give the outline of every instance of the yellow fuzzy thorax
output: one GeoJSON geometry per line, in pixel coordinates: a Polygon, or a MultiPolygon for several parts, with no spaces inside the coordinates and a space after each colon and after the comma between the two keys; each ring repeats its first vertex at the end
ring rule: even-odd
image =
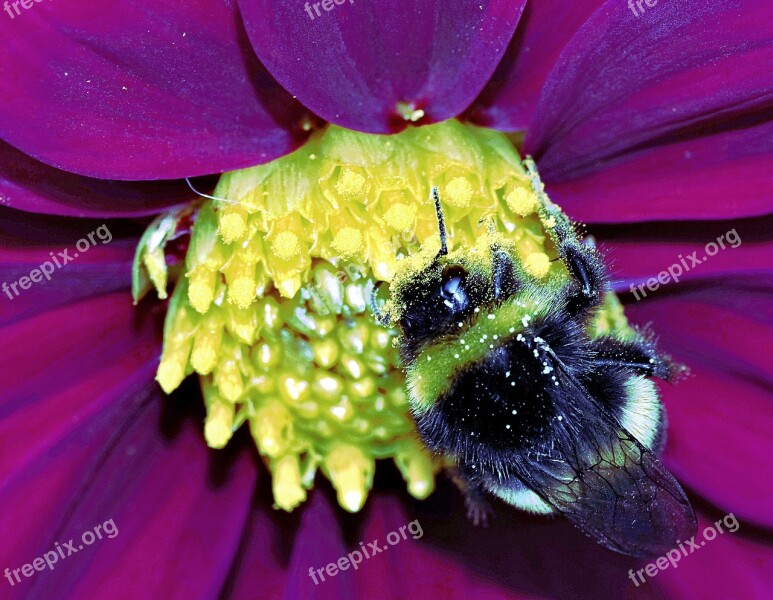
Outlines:
{"type": "MultiPolygon", "coordinates": [[[[400,259],[419,260],[422,248],[436,247],[439,232],[429,190],[437,185],[442,199],[450,244],[457,248],[474,247],[482,227],[493,227],[505,236],[529,273],[542,279],[564,267],[548,258],[555,256],[537,212],[541,191],[525,172],[516,149],[503,134],[450,121],[389,136],[362,134],[330,126],[314,135],[300,150],[270,163],[223,175],[213,196],[198,207],[184,266],[174,286],[164,331],[164,347],[156,379],[168,394],[190,374],[198,375],[207,409],[204,435],[211,448],[222,448],[245,421],[272,474],[275,506],[290,511],[304,500],[319,468],[336,488],[340,505],[351,512],[361,509],[372,483],[376,459],[394,459],[414,497],[424,498],[432,492],[438,465],[420,443],[408,407],[404,376],[392,343],[395,332],[378,325],[367,307],[375,283],[392,281],[400,259]]],[[[175,213],[157,218],[139,245],[135,267],[135,297],[141,296],[143,284],[153,284],[164,299],[168,277],[163,244],[174,233],[175,213]]],[[[617,327],[624,318],[618,306],[610,307],[599,327],[617,327]]]]}

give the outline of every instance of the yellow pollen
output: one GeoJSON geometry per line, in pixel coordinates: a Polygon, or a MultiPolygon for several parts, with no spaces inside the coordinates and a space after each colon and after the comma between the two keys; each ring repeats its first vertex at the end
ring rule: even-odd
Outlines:
{"type": "Polygon", "coordinates": [[[398,231],[408,231],[413,229],[416,219],[416,206],[400,203],[394,203],[384,214],[384,220],[387,225],[398,231]]]}
{"type": "Polygon", "coordinates": [[[205,423],[204,434],[208,445],[213,448],[223,448],[228,442],[232,436],[232,432],[234,413],[233,406],[223,402],[214,402],[208,408],[207,417],[205,423]]]}
{"type": "Polygon", "coordinates": [[[215,273],[205,268],[199,268],[189,275],[188,299],[192,307],[199,313],[204,314],[208,311],[214,299],[216,275],[215,273]]]}
{"type": "Polygon", "coordinates": [[[323,468],[336,489],[339,504],[345,509],[351,512],[357,512],[363,505],[368,491],[372,485],[373,475],[373,465],[364,455],[361,449],[356,446],[342,444],[335,447],[325,458],[323,462],[323,468]]]}
{"type": "Polygon", "coordinates": [[[157,371],[156,379],[166,394],[169,394],[180,385],[185,376],[185,371],[183,363],[173,358],[162,360],[157,371]]]}
{"type": "Polygon", "coordinates": [[[270,457],[278,457],[290,449],[291,441],[294,435],[293,419],[285,405],[277,400],[269,400],[257,410],[255,419],[251,420],[251,431],[260,451],[270,457]]]}
{"type": "Polygon", "coordinates": [[[148,272],[149,277],[153,283],[160,299],[167,299],[167,294],[166,290],[167,282],[167,270],[164,252],[159,247],[146,253],[143,260],[148,272]]]}
{"type": "Polygon", "coordinates": [[[297,234],[286,231],[278,234],[271,243],[271,252],[281,260],[288,261],[297,256],[301,253],[301,247],[297,234]]]}
{"type": "Polygon", "coordinates": [[[191,364],[197,373],[204,375],[209,374],[215,366],[217,359],[217,353],[213,347],[209,346],[205,346],[200,348],[195,348],[191,357],[191,364]]]}
{"type": "Polygon", "coordinates": [[[526,217],[536,211],[539,206],[539,201],[534,193],[523,188],[517,187],[507,194],[505,200],[509,208],[516,214],[522,217],[526,217]]]}
{"type": "Polygon", "coordinates": [[[549,257],[544,253],[538,251],[527,256],[524,262],[524,267],[528,273],[539,279],[544,278],[549,272],[551,263],[549,257]]]}
{"type": "Polygon", "coordinates": [[[453,206],[459,208],[464,208],[468,207],[473,195],[473,189],[471,184],[466,178],[460,177],[455,177],[445,186],[445,197],[442,199],[453,206]]]}
{"type": "Polygon", "coordinates": [[[306,492],[301,481],[300,464],[298,458],[292,455],[287,455],[277,461],[272,471],[273,485],[273,493],[275,501],[277,507],[289,512],[306,499],[306,492]]]}
{"type": "Polygon", "coordinates": [[[214,368],[217,362],[218,354],[220,349],[221,331],[207,331],[197,335],[195,340],[190,362],[195,371],[203,375],[209,374],[214,368]]]}
{"type": "Polygon", "coordinates": [[[336,184],[336,190],[341,197],[347,200],[361,200],[367,188],[367,182],[363,176],[349,169],[343,169],[339,178],[336,184]]]}
{"type": "Polygon", "coordinates": [[[214,375],[214,381],[223,397],[230,402],[235,402],[240,399],[244,391],[244,387],[241,374],[239,370],[239,365],[233,360],[229,360],[218,366],[214,375]]]}
{"type": "Polygon", "coordinates": [[[333,239],[332,244],[333,249],[343,258],[350,258],[362,250],[362,234],[359,229],[351,227],[345,227],[336,233],[333,239]]]}
{"type": "Polygon", "coordinates": [[[418,499],[426,499],[434,489],[434,476],[436,467],[425,453],[421,452],[416,445],[411,450],[397,456],[395,460],[397,465],[408,485],[408,490],[411,495],[418,499]]]}
{"type": "Polygon", "coordinates": [[[221,216],[219,220],[219,231],[222,238],[226,244],[230,244],[242,238],[246,231],[246,220],[244,215],[238,212],[231,212],[221,216]]]}
{"type": "Polygon", "coordinates": [[[239,277],[230,284],[228,290],[229,296],[229,300],[239,307],[244,309],[250,306],[251,303],[256,300],[255,281],[247,277],[239,277]]]}

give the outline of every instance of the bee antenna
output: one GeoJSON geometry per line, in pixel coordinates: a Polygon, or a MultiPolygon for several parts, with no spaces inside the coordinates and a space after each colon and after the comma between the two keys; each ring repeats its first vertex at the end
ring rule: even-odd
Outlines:
{"type": "Polygon", "coordinates": [[[203,193],[196,189],[193,185],[188,177],[186,177],[185,180],[189,188],[196,194],[204,198],[225,203],[235,205],[240,205],[249,206],[243,203],[203,193]]]}
{"type": "Polygon", "coordinates": [[[431,194],[434,201],[438,223],[441,246],[438,256],[444,256],[448,254],[446,230],[441,206],[439,192],[437,186],[433,186],[432,189],[431,194]]]}

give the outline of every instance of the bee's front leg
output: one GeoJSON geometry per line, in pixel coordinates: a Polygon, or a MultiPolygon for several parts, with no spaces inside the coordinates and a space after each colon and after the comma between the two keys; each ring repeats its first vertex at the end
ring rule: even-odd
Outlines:
{"type": "Polygon", "coordinates": [[[513,260],[507,252],[500,248],[495,246],[491,247],[493,272],[492,276],[493,294],[495,300],[504,300],[517,292],[519,286],[515,266],[513,260]]]}
{"type": "Polygon", "coordinates": [[[468,519],[476,526],[488,527],[489,518],[493,517],[494,512],[486,497],[485,492],[479,481],[479,477],[475,470],[469,466],[462,465],[449,468],[451,479],[464,496],[468,519]]]}
{"type": "Polygon", "coordinates": [[[606,268],[597,249],[591,244],[584,244],[579,240],[571,222],[565,216],[557,215],[558,223],[553,227],[559,256],[568,269],[571,279],[570,283],[563,290],[566,306],[566,311],[572,316],[586,316],[590,310],[601,303],[607,290],[607,277],[606,268]]]}

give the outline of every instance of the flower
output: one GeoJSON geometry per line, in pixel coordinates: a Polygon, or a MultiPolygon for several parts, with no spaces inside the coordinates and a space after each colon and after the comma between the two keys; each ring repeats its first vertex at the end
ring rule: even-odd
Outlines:
{"type": "MultiPolygon", "coordinates": [[[[721,536],[677,568],[661,573],[640,590],[686,598],[706,589],[721,597],[751,597],[765,586],[769,513],[767,398],[770,371],[757,345],[770,326],[764,303],[771,284],[763,216],[770,209],[770,47],[763,2],[746,2],[741,8],[720,2],[658,4],[635,16],[623,2],[527,5],[505,2],[416,4],[409,18],[397,2],[343,4],[308,20],[302,5],[243,0],[238,8],[208,0],[184,6],[161,0],[150,6],[122,6],[111,13],[95,3],[44,4],[1,21],[0,192],[3,202],[2,279],[13,283],[111,217],[141,217],[193,199],[177,179],[254,166],[300,148],[322,120],[367,133],[385,133],[457,117],[495,129],[525,131],[524,150],[534,155],[551,197],[607,246],[623,293],[734,228],[744,244],[723,250],[675,283],[629,307],[633,322],[652,322],[664,348],[692,367],[695,376],[664,393],[671,424],[665,460],[693,494],[705,523],[731,511],[742,520],[740,532],[721,536]]],[[[465,522],[445,482],[427,504],[407,505],[387,492],[395,479],[386,471],[363,519],[346,518],[356,532],[345,538],[325,491],[312,494],[304,511],[286,517],[271,512],[267,477],[262,482],[243,432],[222,451],[207,451],[190,386],[166,402],[151,383],[160,354],[159,307],[148,301],[134,312],[125,284],[141,227],[133,220],[109,221],[114,242],[95,246],[50,279],[3,303],[2,473],[4,562],[14,568],[109,517],[115,519],[121,534],[28,580],[12,591],[43,597],[65,594],[92,597],[304,596],[316,589],[306,571],[343,557],[359,540],[380,539],[417,516],[427,534],[420,544],[406,541],[352,573],[335,576],[321,586],[324,595],[353,594],[358,589],[387,597],[438,596],[622,596],[633,560],[610,555],[561,522],[549,524],[502,508],[490,531],[474,530],[465,522]]],[[[288,222],[270,241],[288,282],[299,268],[303,240],[288,222]]],[[[351,231],[330,244],[341,254],[354,253],[357,235],[351,231]]],[[[362,183],[351,173],[335,192],[352,196],[362,183]]],[[[241,223],[235,214],[222,231],[238,239],[241,223]]],[[[527,211],[529,200],[511,196],[512,212],[527,211]]],[[[463,209],[467,187],[457,181],[455,197],[463,209]]],[[[398,210],[391,218],[414,219],[398,210]]]]}

